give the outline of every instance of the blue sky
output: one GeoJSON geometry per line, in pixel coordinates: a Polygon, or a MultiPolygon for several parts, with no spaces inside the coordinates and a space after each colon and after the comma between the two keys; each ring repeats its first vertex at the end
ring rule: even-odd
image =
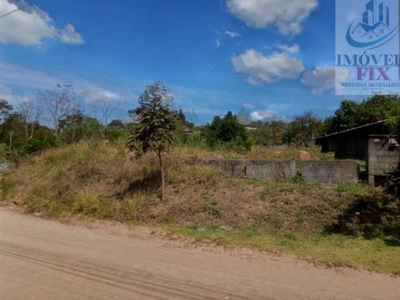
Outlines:
{"type": "Polygon", "coordinates": [[[53,89],[57,83],[71,84],[87,109],[87,104],[102,98],[114,99],[119,103],[119,107],[114,113],[113,118],[125,118],[127,110],[136,107],[138,97],[147,85],[159,80],[163,81],[174,97],[174,106],[185,111],[195,111],[201,122],[210,122],[215,115],[223,115],[229,110],[236,113],[245,107],[253,120],[268,120],[272,118],[284,118],[288,120],[294,115],[310,109],[322,117],[333,114],[344,97],[334,95],[335,16],[334,0],[149,0],[144,1],[104,0],[82,0],[78,1],[62,0],[0,0],[0,16],[18,7],[23,9],[0,19],[0,97],[17,106],[19,102],[35,96],[38,90],[53,89]]]}

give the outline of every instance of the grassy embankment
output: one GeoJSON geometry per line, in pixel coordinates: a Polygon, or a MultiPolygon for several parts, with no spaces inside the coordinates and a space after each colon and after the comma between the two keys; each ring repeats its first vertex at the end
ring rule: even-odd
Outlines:
{"type": "MultiPolygon", "coordinates": [[[[264,182],[259,180],[230,177],[217,168],[200,163],[202,158],[240,158],[280,160],[293,159],[298,149],[273,149],[255,148],[250,154],[239,154],[227,151],[213,151],[181,147],[177,148],[166,158],[167,178],[166,201],[161,203],[159,195],[159,175],[157,169],[157,160],[151,155],[147,155],[138,160],[133,159],[121,142],[120,144],[84,143],[51,150],[21,162],[19,166],[3,172],[0,182],[2,200],[5,204],[13,201],[30,212],[39,212],[51,217],[73,214],[78,216],[162,227],[169,232],[225,245],[246,246],[262,250],[292,254],[333,264],[396,274],[400,274],[400,244],[395,240],[382,238],[368,239],[333,233],[329,230],[358,197],[378,195],[376,191],[365,185],[341,186],[336,187],[314,184],[306,184],[300,180],[264,182]]],[[[332,159],[330,155],[320,154],[318,148],[307,149],[315,160],[332,159]]]]}

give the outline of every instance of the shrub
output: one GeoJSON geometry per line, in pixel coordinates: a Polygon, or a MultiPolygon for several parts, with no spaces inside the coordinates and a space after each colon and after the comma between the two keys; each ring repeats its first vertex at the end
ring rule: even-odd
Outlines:
{"type": "Polygon", "coordinates": [[[236,116],[232,115],[229,111],[226,116],[222,119],[219,117],[215,117],[212,123],[206,127],[203,133],[205,137],[206,143],[208,147],[212,148],[221,147],[225,147],[229,149],[234,149],[250,151],[253,145],[253,142],[246,130],[245,126],[239,123],[236,116]]]}
{"type": "Polygon", "coordinates": [[[359,195],[345,212],[340,215],[338,219],[338,223],[333,226],[333,230],[354,236],[362,235],[367,238],[372,238],[384,235],[389,235],[397,237],[400,236],[400,199],[378,191],[372,192],[374,193],[363,195],[359,195]]]}

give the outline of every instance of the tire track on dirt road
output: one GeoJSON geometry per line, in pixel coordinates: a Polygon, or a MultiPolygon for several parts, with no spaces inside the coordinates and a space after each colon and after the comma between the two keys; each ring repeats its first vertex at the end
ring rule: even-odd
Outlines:
{"type": "Polygon", "coordinates": [[[251,260],[239,258],[232,253],[206,252],[198,248],[189,249],[179,248],[179,242],[171,248],[167,239],[159,237],[146,240],[119,236],[117,227],[107,223],[110,227],[91,230],[78,225],[72,226],[64,225],[58,222],[46,220],[0,208],[0,300],[59,299],[95,300],[102,299],[133,299],[148,300],[153,299],[166,300],[179,299],[198,300],[203,299],[256,300],[260,299],[273,300],[277,299],[294,300],[372,300],[377,299],[398,300],[400,293],[400,279],[385,275],[345,269],[341,275],[333,269],[318,268],[303,261],[264,254],[255,255],[251,260]],[[116,234],[108,234],[111,230],[116,234]]]}

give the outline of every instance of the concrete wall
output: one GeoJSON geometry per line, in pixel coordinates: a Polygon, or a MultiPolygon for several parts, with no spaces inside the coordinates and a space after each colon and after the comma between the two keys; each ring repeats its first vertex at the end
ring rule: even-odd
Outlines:
{"type": "Polygon", "coordinates": [[[302,177],[305,182],[312,183],[337,184],[344,184],[357,183],[359,179],[359,168],[357,162],[353,161],[344,161],[337,160],[333,161],[306,161],[302,162],[301,167],[302,171],[302,177]]]}
{"type": "Polygon", "coordinates": [[[370,135],[368,141],[368,158],[367,162],[368,178],[369,184],[375,186],[380,185],[386,176],[388,176],[388,173],[394,172],[397,168],[400,162],[400,146],[395,146],[390,144],[390,139],[399,140],[394,136],[390,137],[387,135],[370,135]]]}
{"type": "Polygon", "coordinates": [[[267,180],[271,179],[286,178],[291,178],[295,177],[296,173],[296,163],[293,159],[292,161],[248,161],[246,168],[246,176],[252,178],[258,178],[267,180]]]}
{"type": "Polygon", "coordinates": [[[236,176],[244,176],[246,171],[246,161],[244,160],[227,160],[222,163],[222,165],[223,169],[231,175],[236,176]]]}
{"type": "MultiPolygon", "coordinates": [[[[351,153],[360,158],[366,158],[367,163],[368,181],[370,185],[378,186],[384,183],[388,175],[396,170],[400,164],[400,145],[396,143],[400,141],[398,137],[379,134],[381,135],[369,135],[367,139],[361,136],[358,139],[355,135],[352,142],[341,140],[338,138],[335,140],[337,153],[351,153]]],[[[359,169],[357,163],[353,161],[336,160],[332,161],[305,161],[301,163],[301,170],[303,181],[310,182],[332,184],[357,183],[360,178],[359,169]]],[[[296,175],[296,161],[261,161],[239,160],[214,160],[207,163],[221,166],[227,172],[231,175],[238,176],[244,176],[263,179],[292,178],[296,175]]],[[[324,140],[328,146],[330,140],[324,140]]]]}
{"type": "Polygon", "coordinates": [[[212,165],[219,166],[226,172],[230,175],[235,176],[245,176],[253,178],[258,178],[267,180],[269,179],[286,178],[290,178],[295,176],[295,171],[296,165],[295,161],[267,161],[257,160],[253,161],[249,160],[209,160],[205,163],[212,165]]]}
{"type": "Polygon", "coordinates": [[[246,172],[246,160],[210,160],[206,161],[207,164],[221,167],[222,169],[230,175],[235,176],[245,176],[246,172]]]}
{"type": "MultiPolygon", "coordinates": [[[[205,163],[220,167],[231,176],[245,176],[251,178],[257,178],[265,180],[270,180],[282,178],[294,178],[296,175],[296,161],[275,161],[253,160],[210,160],[205,163]]],[[[342,161],[337,160],[333,161],[307,161],[301,162],[300,167],[303,180],[310,183],[339,184],[344,184],[357,183],[359,180],[359,171],[358,164],[354,161],[342,161]]]]}

